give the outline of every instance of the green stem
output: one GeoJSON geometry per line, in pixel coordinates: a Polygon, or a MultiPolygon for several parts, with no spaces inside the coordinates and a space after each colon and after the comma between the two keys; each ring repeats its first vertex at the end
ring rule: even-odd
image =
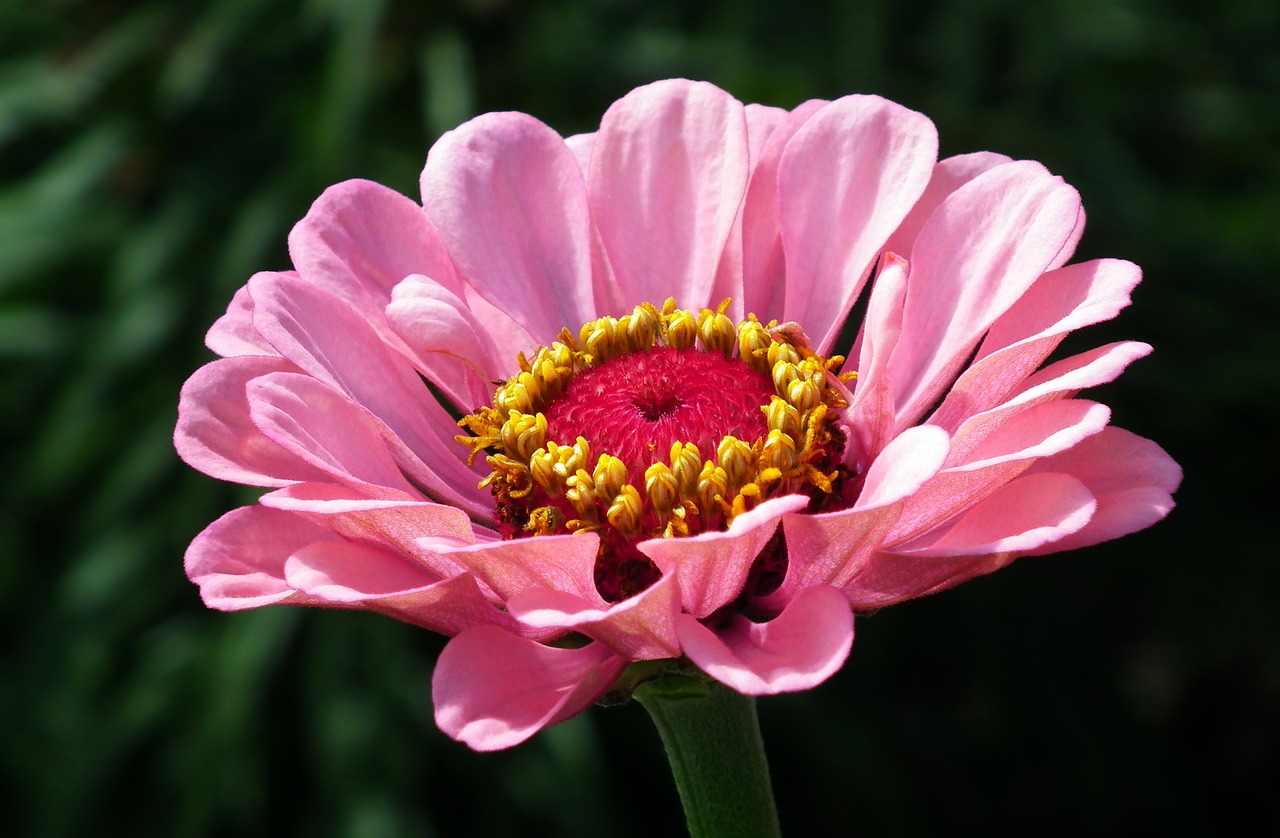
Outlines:
{"type": "Polygon", "coordinates": [[[663,740],[684,810],[691,838],[776,838],[781,835],[753,698],[735,692],[718,683],[688,676],[668,675],[637,687],[634,696],[651,716],[663,740]]]}

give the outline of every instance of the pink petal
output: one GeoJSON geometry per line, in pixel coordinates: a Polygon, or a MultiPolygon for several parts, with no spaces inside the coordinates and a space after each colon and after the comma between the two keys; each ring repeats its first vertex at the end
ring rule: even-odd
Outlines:
{"type": "Polygon", "coordinates": [[[565,326],[575,330],[597,310],[593,296],[590,257],[590,229],[585,182],[575,157],[558,134],[535,118],[517,112],[481,115],[441,137],[431,149],[421,180],[423,204],[464,279],[489,303],[509,313],[533,335],[548,342],[565,326]]]}
{"type": "Polygon", "coordinates": [[[911,253],[913,243],[930,215],[947,196],[985,171],[1010,161],[1006,155],[988,152],[977,152],[950,157],[940,161],[933,167],[927,187],[882,248],[887,251],[905,255],[911,253]]]}
{"type": "MultiPolygon", "coordinates": [[[[744,289],[744,221],[750,200],[747,196],[742,209],[735,218],[725,249],[717,267],[717,273],[713,289],[708,296],[710,303],[730,298],[731,304],[727,314],[736,320],[743,319],[747,311],[754,311],[744,289]]],[[[785,109],[749,104],[744,107],[747,130],[748,156],[750,170],[747,194],[750,195],[750,180],[766,173],[761,171],[761,158],[768,141],[780,126],[786,123],[790,115],[785,109]]],[[[776,202],[771,192],[768,201],[773,205],[769,208],[770,226],[764,233],[776,244],[778,252],[777,266],[781,277],[781,252],[776,223],[776,202]]],[[[764,168],[773,170],[764,178],[773,181],[776,170],[777,154],[773,154],[772,164],[766,163],[764,168]]]]}
{"type": "Polygon", "coordinates": [[[901,517],[886,541],[890,544],[901,543],[940,526],[1027,470],[1036,460],[1068,449],[1104,428],[1110,417],[1110,410],[1101,404],[1082,400],[1058,400],[1037,405],[1014,416],[993,429],[982,427],[978,417],[965,425],[953,441],[946,467],[928,481],[907,503],[901,517]],[[980,442],[971,442],[965,438],[969,432],[979,437],[980,442]]]}
{"type": "Polygon", "coordinates": [[[426,275],[456,292],[460,286],[447,251],[423,209],[410,199],[382,185],[364,180],[350,180],[330,187],[316,201],[306,216],[289,234],[290,255],[300,274],[308,281],[346,299],[367,314],[379,314],[389,300],[392,289],[409,274],[426,275]]]}
{"type": "Polygon", "coordinates": [[[635,303],[647,300],[659,305],[669,295],[685,306],[715,305],[710,296],[720,260],[743,199],[749,172],[747,126],[742,104],[711,84],[670,79],[641,87],[617,101],[606,113],[595,139],[588,186],[593,217],[617,286],[612,297],[597,296],[602,309],[626,312],[635,303]]]}
{"type": "Polygon", "coordinates": [[[364,607],[412,624],[448,635],[454,635],[478,625],[490,625],[525,633],[515,621],[486,598],[472,577],[463,574],[442,580],[431,576],[401,556],[361,544],[327,541],[314,543],[292,554],[284,566],[286,582],[298,590],[329,603],[364,607]]]}
{"type": "Polygon", "coordinates": [[[783,522],[788,554],[787,574],[778,590],[760,600],[760,605],[767,610],[780,610],[799,592],[818,585],[830,585],[841,588],[862,571],[863,566],[877,551],[898,519],[906,501],[940,469],[947,455],[948,441],[945,432],[928,425],[907,430],[887,446],[868,471],[861,494],[852,508],[827,513],[788,516],[783,522]]]}
{"type": "Polygon", "coordinates": [[[246,387],[250,381],[267,374],[296,370],[294,365],[278,357],[240,356],[215,361],[200,368],[185,383],[181,392],[174,443],[179,456],[191,466],[215,478],[255,486],[282,486],[297,481],[328,479],[326,472],[298,458],[261,433],[251,419],[246,387]]]}
{"type": "Polygon", "coordinates": [[[886,252],[872,288],[864,321],[857,367],[859,373],[847,416],[857,442],[846,454],[846,463],[863,469],[878,456],[895,432],[896,414],[893,386],[888,374],[889,363],[901,335],[902,313],[906,290],[907,262],[894,254],[886,252]]]}
{"type": "Polygon", "coordinates": [[[250,381],[246,388],[253,422],[269,439],[334,480],[373,497],[393,499],[417,499],[417,492],[403,477],[396,465],[381,434],[381,426],[371,414],[330,387],[309,376],[297,373],[272,373],[250,381]]]}
{"type": "Polygon", "coordinates": [[[418,366],[455,406],[468,412],[486,403],[493,397],[494,381],[504,380],[511,372],[517,354],[505,355],[493,338],[465,302],[444,287],[425,277],[411,275],[395,288],[386,315],[391,327],[413,353],[418,366]]]}
{"type": "Polygon", "coordinates": [[[654,562],[665,575],[674,574],[678,580],[684,609],[696,618],[704,618],[741,595],[743,586],[755,559],[775,533],[779,520],[786,514],[798,512],[808,505],[808,499],[800,495],[790,495],[768,500],[734,519],[727,531],[711,532],[681,539],[651,539],[638,544],[637,548],[654,562]]]}
{"type": "Polygon", "coordinates": [[[1007,484],[967,511],[949,527],[895,548],[895,553],[924,558],[996,555],[1030,550],[1059,540],[1082,529],[1089,521],[1098,505],[1094,497],[1082,482],[1068,475],[1039,473],[1025,475],[1007,484]]]}
{"type": "Polygon", "coordinates": [[[1070,331],[1112,318],[1129,302],[1129,294],[1141,276],[1135,265],[1117,260],[1100,260],[1068,266],[1045,274],[1007,311],[995,322],[981,345],[975,361],[959,378],[929,422],[954,430],[967,415],[989,409],[1008,397],[1056,348],[1070,331]]]}
{"type": "Polygon", "coordinates": [[[931,426],[916,426],[898,435],[880,454],[867,472],[862,491],[854,506],[859,509],[885,507],[910,497],[942,467],[949,453],[950,443],[945,433],[931,426]]]}
{"type": "Polygon", "coordinates": [[[626,660],[650,660],[680,657],[680,645],[675,633],[674,618],[679,612],[680,589],[674,576],[666,576],[635,596],[605,608],[571,593],[544,588],[529,588],[510,598],[506,603],[508,611],[523,624],[535,627],[576,631],[603,643],[626,660]]]}
{"type": "Polygon", "coordinates": [[[253,506],[233,510],[212,523],[193,540],[185,555],[185,567],[188,577],[199,586],[202,598],[208,607],[223,610],[240,610],[281,603],[308,605],[321,604],[316,598],[297,593],[284,579],[284,564],[289,555],[313,543],[335,540],[335,536],[303,518],[282,511],[253,506]]]}
{"type": "Polygon", "coordinates": [[[900,548],[871,555],[841,589],[856,610],[872,610],[941,591],[1008,565],[1019,553],[1021,545],[1057,544],[1086,524],[1095,506],[1092,496],[1080,482],[1062,475],[1022,476],[969,511],[949,530],[943,530],[917,542],[910,554],[900,548]]]}
{"type": "Polygon", "coordinates": [[[540,730],[583,711],[609,690],[627,664],[599,642],[577,649],[551,648],[491,626],[478,626],[457,635],[442,651],[433,675],[432,686],[436,723],[446,734],[478,751],[495,751],[519,744],[540,730]]]}
{"type": "Polygon", "coordinates": [[[818,351],[829,349],[890,233],[897,227],[927,185],[937,153],[937,132],[927,117],[875,96],[847,96],[822,108],[812,115],[788,142],[778,168],[778,203],[787,277],[784,319],[803,323],[818,351]]]}
{"type": "Polygon", "coordinates": [[[419,549],[439,555],[468,569],[504,600],[530,588],[547,588],[573,594],[600,609],[609,607],[595,587],[594,570],[600,539],[595,533],[582,532],[570,535],[551,535],[475,544],[460,543],[446,539],[419,539],[419,549]]]}
{"type": "Polygon", "coordinates": [[[949,195],[926,222],[912,248],[902,331],[912,339],[900,342],[889,365],[898,412],[898,427],[911,426],[951,383],[982,335],[1064,252],[1082,220],[1079,197],[1075,190],[1034,162],[1017,161],[992,168],[949,195]]]}
{"type": "Polygon", "coordinates": [[[454,441],[457,425],[431,394],[407,361],[383,343],[371,325],[344,301],[320,289],[296,280],[279,277],[251,284],[256,328],[284,355],[314,377],[341,390],[389,427],[388,441],[398,465],[435,499],[461,507],[479,519],[491,513],[492,500],[477,487],[480,474],[465,464],[465,449],[454,441]]]}
{"type": "Polygon", "coordinates": [[[1099,509],[1084,528],[1050,544],[1028,551],[1032,555],[1075,549],[1126,535],[1145,528],[1164,518],[1175,505],[1171,496],[1181,483],[1182,470],[1156,443],[1119,428],[1110,427],[1071,449],[1038,462],[1031,473],[1066,473],[1081,481],[1097,499],[1099,509]]]}
{"type": "Polygon", "coordinates": [[[476,533],[465,513],[451,506],[421,501],[383,500],[353,496],[352,492],[344,487],[325,483],[300,483],[264,495],[259,502],[265,506],[289,511],[306,518],[348,540],[373,545],[417,561],[426,571],[438,577],[452,576],[463,571],[462,566],[421,548],[417,541],[426,538],[447,538],[464,544],[476,541],[476,533]]]}
{"type": "Polygon", "coordinates": [[[838,670],[847,658],[853,642],[853,615],[848,602],[840,592],[831,587],[822,586],[807,589],[796,596],[782,613],[768,623],[755,623],[740,615],[734,616],[726,626],[714,631],[687,614],[677,617],[677,632],[687,657],[706,674],[737,691],[749,695],[765,695],[809,689],[823,682],[838,670]]]}
{"type": "Polygon", "coordinates": [[[226,313],[211,326],[206,335],[205,342],[209,349],[222,356],[227,357],[246,355],[264,355],[277,356],[278,352],[254,329],[252,321],[252,301],[246,284],[236,291],[226,313]]]}
{"type": "MultiPolygon", "coordinates": [[[[756,155],[752,140],[752,170],[740,219],[738,233],[742,243],[741,287],[742,311],[758,314],[762,320],[780,319],[785,308],[786,270],[780,230],[777,185],[779,163],[788,142],[812,115],[829,103],[823,100],[809,100],[790,112],[769,134],[756,155]]],[[[748,105],[748,136],[752,137],[750,110],[748,105]]]]}
{"type": "Polygon", "coordinates": [[[589,132],[570,136],[565,138],[565,142],[578,164],[580,170],[585,178],[589,169],[596,136],[595,132],[589,132]]]}
{"type": "Polygon", "coordinates": [[[951,459],[952,464],[969,459],[972,450],[997,429],[1013,418],[1039,405],[1068,398],[1081,390],[1107,383],[1115,378],[1132,362],[1150,353],[1151,347],[1143,343],[1128,342],[1108,345],[1054,363],[1022,382],[1018,391],[1004,403],[966,418],[954,432],[951,459]]]}
{"type": "Polygon", "coordinates": [[[332,602],[358,604],[364,601],[422,589],[438,581],[401,557],[375,547],[343,541],[326,541],[311,544],[295,551],[284,564],[285,581],[295,589],[332,602]]]}

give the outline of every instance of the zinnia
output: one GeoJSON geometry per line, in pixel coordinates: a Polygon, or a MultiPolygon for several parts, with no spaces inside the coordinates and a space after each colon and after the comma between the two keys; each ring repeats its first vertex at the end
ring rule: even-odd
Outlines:
{"type": "Polygon", "coordinates": [[[1155,443],[1108,425],[1109,409],[1076,393],[1111,380],[1151,347],[1124,341],[1044,364],[1069,331],[1114,317],[1141,276],[1136,265],[1111,259],[1066,265],[1084,225],[1078,193],[1039,164],[982,152],[936,161],[936,130],[926,117],[873,95],[808,102],[791,111],[743,104],[709,84],[672,79],[637,89],[609,108],[597,133],[566,138],[521,113],[485,114],[446,134],[430,151],[421,180],[422,206],[373,182],[351,181],[327,189],[288,238],[294,270],[255,274],[206,337],[218,359],[194,373],[183,389],[175,441],[182,458],[209,476],[273,490],[214,522],[191,543],[185,566],[209,607],[232,610],[279,604],[368,609],[451,636],[432,679],[436,718],[443,731],[481,751],[508,747],[602,699],[632,662],[674,661],[751,696],[811,688],[840,668],[852,647],[854,614],[945,589],[1024,557],[1090,545],[1147,527],[1169,512],[1181,471],[1155,443]],[[865,288],[867,310],[855,337],[845,321],[865,288]]]}

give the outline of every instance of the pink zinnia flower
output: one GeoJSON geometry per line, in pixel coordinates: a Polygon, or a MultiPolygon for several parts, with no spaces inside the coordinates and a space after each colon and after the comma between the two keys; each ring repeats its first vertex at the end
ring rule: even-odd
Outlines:
{"type": "Polygon", "coordinates": [[[1141,276],[1136,265],[1111,259],[1067,265],[1085,219],[1077,192],[1039,164],[982,152],[936,161],[936,129],[926,117],[873,95],[805,103],[792,111],[742,104],[710,84],[668,80],[637,89],[609,108],[597,133],[566,138],[519,112],[482,115],[444,136],[430,152],[421,181],[423,206],[372,182],[350,181],[326,190],[288,239],[295,270],[255,274],[206,337],[219,358],[196,372],[183,388],[175,445],[189,465],[220,479],[272,489],[255,505],[228,512],[193,540],[185,565],[209,607],[232,610],[279,604],[368,609],[451,636],[433,677],[436,718],[443,731],[479,750],[508,747],[598,701],[634,661],[678,660],[747,695],[809,689],[841,667],[853,642],[853,614],[942,590],[1026,556],[1082,547],[1146,528],[1169,512],[1181,471],[1156,444],[1108,424],[1109,409],[1076,393],[1111,380],[1151,347],[1122,341],[1043,365],[1069,331],[1114,317],[1141,276]],[[833,353],[854,303],[868,286],[867,310],[846,364],[833,353]]]}

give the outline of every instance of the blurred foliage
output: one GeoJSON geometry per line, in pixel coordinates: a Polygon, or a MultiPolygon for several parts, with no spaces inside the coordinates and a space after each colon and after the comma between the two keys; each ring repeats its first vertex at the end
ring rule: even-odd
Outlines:
{"type": "Polygon", "coordinates": [[[681,815],[655,736],[639,708],[596,709],[508,753],[479,756],[447,740],[431,724],[429,673],[442,639],[372,615],[279,610],[233,615],[206,613],[180,569],[185,543],[213,518],[253,496],[190,472],[172,454],[170,435],[181,381],[209,357],[200,336],[253,271],[287,267],[286,232],[328,183],[365,176],[413,195],[424,153],[437,134],[483,110],[524,109],[567,134],[592,128],[609,102],[641,82],[678,75],[710,79],[744,100],[791,106],[805,99],[874,91],[926,112],[938,123],[945,154],[987,148],[1041,160],[1082,190],[1091,221],[1079,255],[1129,257],[1147,271],[1133,311],[1085,336],[1086,344],[1134,336],[1159,351],[1105,391],[1118,423],[1161,441],[1188,469],[1179,511],[1155,530],[1074,556],[1032,560],[963,588],[864,619],[850,665],[820,690],[760,702],[785,828],[798,835],[837,825],[872,833],[1015,832],[1046,822],[1092,834],[1210,834],[1255,817],[1277,823],[1262,773],[1277,766],[1280,636],[1272,526],[1275,460],[1280,244],[1280,9],[1273,0],[1094,0],[796,3],[658,0],[406,2],[359,0],[156,2],[49,0],[0,3],[0,474],[0,650],[0,804],[15,835],[641,835],[676,831],[681,815]]]}

